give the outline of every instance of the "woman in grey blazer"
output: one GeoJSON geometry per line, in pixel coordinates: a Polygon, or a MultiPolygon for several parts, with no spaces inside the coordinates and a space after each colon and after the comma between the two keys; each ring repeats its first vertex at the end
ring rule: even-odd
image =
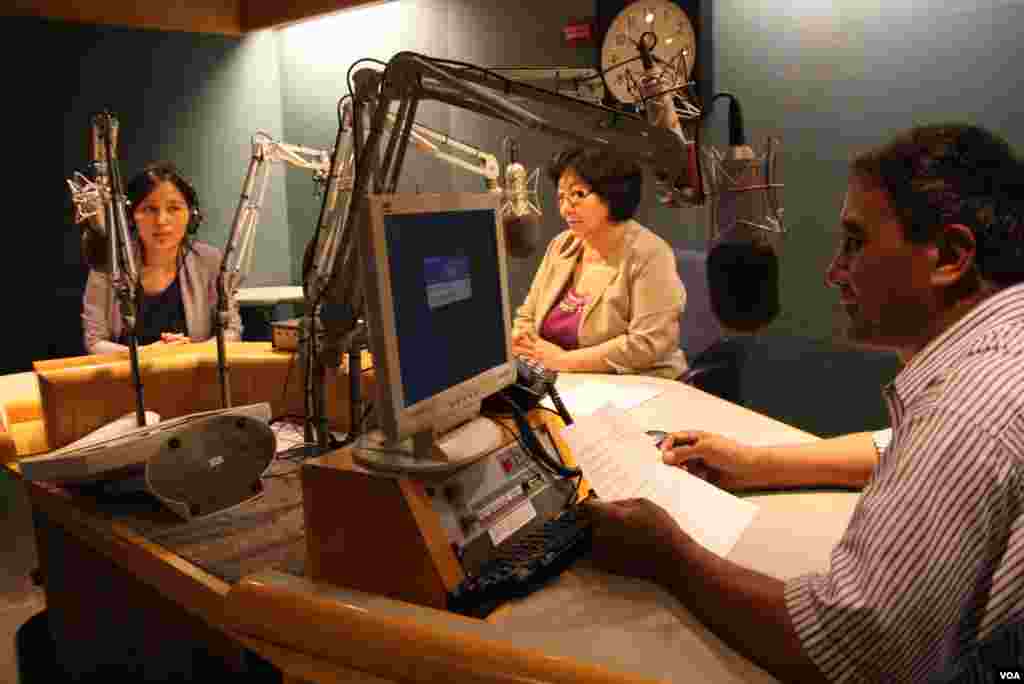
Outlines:
{"type": "MultiPolygon", "coordinates": [[[[139,345],[164,345],[203,341],[212,337],[216,303],[216,281],[221,261],[221,250],[193,238],[202,220],[197,192],[171,163],[161,162],[149,165],[126,185],[133,250],[140,277],[137,332],[139,345]]],[[[91,354],[127,350],[127,345],[119,303],[110,280],[109,270],[101,267],[102,258],[88,260],[95,266],[90,270],[83,300],[82,316],[85,348],[91,354]]],[[[224,337],[231,342],[241,340],[241,324],[236,301],[232,303],[229,324],[224,337]]]]}
{"type": "Polygon", "coordinates": [[[642,171],[636,164],[619,158],[605,150],[572,148],[557,156],[548,171],[557,188],[559,209],[569,228],[551,240],[525,301],[514,319],[513,353],[537,360],[552,370],[586,372],[647,374],[676,379],[686,368],[686,361],[679,346],[680,322],[686,293],[679,277],[673,249],[661,238],[632,219],[642,196],[642,171]]]}

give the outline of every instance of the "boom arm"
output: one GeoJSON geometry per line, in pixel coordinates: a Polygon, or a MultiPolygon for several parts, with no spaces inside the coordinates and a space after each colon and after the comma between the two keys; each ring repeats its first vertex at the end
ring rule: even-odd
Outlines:
{"type": "MultiPolygon", "coordinates": [[[[459,141],[448,135],[413,121],[409,142],[420,152],[433,156],[472,173],[483,176],[488,190],[492,191],[499,190],[500,167],[496,157],[473,146],[459,141]],[[443,151],[442,147],[446,147],[458,153],[466,156],[468,160],[451,153],[443,151]]],[[[393,126],[396,118],[389,113],[388,120],[393,126]]]]}
{"type": "MultiPolygon", "coordinates": [[[[697,205],[705,200],[697,154],[696,125],[690,140],[678,125],[671,129],[657,126],[658,116],[664,126],[664,112],[650,111],[651,120],[504,77],[496,71],[450,61],[439,60],[404,51],[391,58],[385,70],[364,67],[354,74],[355,91],[352,95],[352,147],[355,173],[343,216],[334,215],[332,267],[318,272],[316,287],[306,287],[306,312],[322,325],[323,344],[319,350],[312,344],[309,361],[307,397],[317,388],[321,396],[325,364],[353,348],[359,336],[363,289],[359,274],[357,233],[365,220],[365,200],[368,193],[394,193],[409,142],[422,143],[414,134],[425,136],[424,128],[414,122],[420,100],[438,101],[521,127],[590,146],[606,146],[652,170],[670,205],[697,205]],[[562,121],[537,113],[527,106],[541,105],[562,115],[562,121]],[[385,127],[390,129],[384,148],[385,127]]],[[[326,426],[321,401],[313,419],[319,423],[321,447],[326,447],[326,426]]],[[[319,255],[323,211],[314,248],[319,255]]]]}
{"type": "Polygon", "coordinates": [[[385,71],[368,67],[354,73],[355,91],[353,98],[353,147],[357,161],[347,219],[340,237],[340,253],[348,256],[335,264],[323,294],[340,306],[336,329],[328,331],[328,338],[338,340],[354,328],[361,308],[361,291],[354,257],[356,227],[361,220],[364,198],[370,192],[394,192],[408,144],[412,137],[417,106],[421,100],[435,100],[522,127],[586,145],[605,146],[652,169],[659,182],[676,205],[696,205],[704,199],[695,139],[688,140],[678,131],[657,126],[638,115],[615,110],[524,83],[506,79],[498,73],[470,65],[432,59],[405,51],[391,59],[385,71]],[[518,102],[552,107],[563,116],[561,120],[535,113],[518,102]],[[393,122],[383,150],[381,146],[389,116],[393,122]],[[390,113],[393,102],[397,104],[397,114],[390,113]]]}
{"type": "Polygon", "coordinates": [[[240,199],[224,251],[217,280],[217,298],[216,335],[222,406],[228,409],[232,404],[224,332],[229,323],[231,305],[238,288],[251,269],[255,242],[255,231],[263,201],[271,162],[283,162],[312,171],[314,183],[323,184],[330,167],[330,157],[326,151],[276,141],[262,131],[253,136],[252,154],[240,199]]]}

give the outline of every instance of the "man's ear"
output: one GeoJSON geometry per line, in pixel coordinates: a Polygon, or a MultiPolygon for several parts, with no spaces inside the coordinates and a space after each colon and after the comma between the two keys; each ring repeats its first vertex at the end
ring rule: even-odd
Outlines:
{"type": "Polygon", "coordinates": [[[936,238],[937,258],[932,276],[933,286],[949,287],[959,282],[965,283],[972,280],[972,274],[976,274],[975,263],[977,247],[973,230],[962,224],[948,224],[943,226],[936,238]]]}

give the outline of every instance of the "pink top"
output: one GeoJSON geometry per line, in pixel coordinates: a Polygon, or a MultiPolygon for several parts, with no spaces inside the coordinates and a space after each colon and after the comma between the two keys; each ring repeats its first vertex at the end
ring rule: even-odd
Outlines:
{"type": "Polygon", "coordinates": [[[570,284],[563,292],[563,296],[550,310],[544,320],[540,330],[540,334],[542,338],[567,350],[577,349],[579,345],[578,333],[583,310],[588,300],[588,296],[578,294],[570,284]]]}

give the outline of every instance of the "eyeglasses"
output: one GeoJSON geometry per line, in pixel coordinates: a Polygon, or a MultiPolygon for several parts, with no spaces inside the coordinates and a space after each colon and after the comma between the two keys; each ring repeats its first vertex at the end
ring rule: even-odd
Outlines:
{"type": "Polygon", "coordinates": [[[593,190],[575,189],[567,193],[557,193],[557,202],[560,207],[564,202],[568,202],[573,208],[592,194],[593,194],[593,190]]]}

